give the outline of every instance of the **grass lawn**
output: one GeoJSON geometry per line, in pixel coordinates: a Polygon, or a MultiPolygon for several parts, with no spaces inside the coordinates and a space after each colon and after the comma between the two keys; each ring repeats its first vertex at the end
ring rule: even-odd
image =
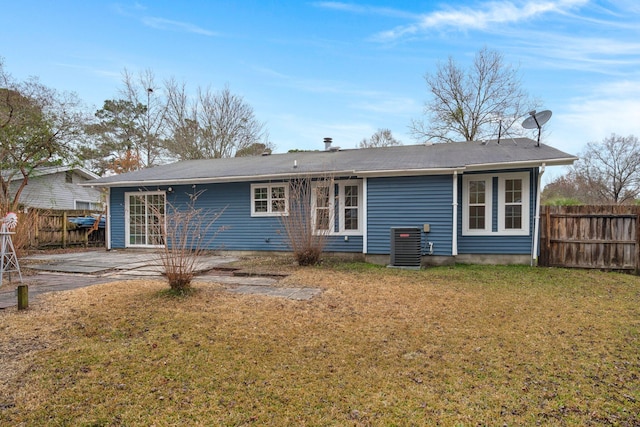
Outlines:
{"type": "Polygon", "coordinates": [[[166,295],[167,284],[151,281],[119,282],[52,294],[39,300],[23,313],[11,308],[0,313],[0,425],[166,426],[170,425],[373,426],[437,425],[450,426],[502,425],[640,425],[640,278],[624,274],[522,267],[462,266],[406,271],[354,263],[295,269],[280,285],[321,287],[325,292],[309,301],[295,301],[263,296],[231,294],[216,284],[197,284],[195,294],[182,298],[166,295]]]}

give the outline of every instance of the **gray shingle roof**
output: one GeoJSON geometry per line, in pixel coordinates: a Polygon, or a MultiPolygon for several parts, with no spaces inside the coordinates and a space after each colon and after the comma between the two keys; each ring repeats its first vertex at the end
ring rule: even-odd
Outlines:
{"type": "Polygon", "coordinates": [[[453,143],[426,145],[412,145],[377,148],[286,153],[263,156],[183,161],[119,175],[101,178],[86,183],[90,185],[113,187],[136,185],[154,185],[187,183],[226,182],[284,178],[296,175],[330,174],[338,176],[374,176],[378,175],[395,176],[437,173],[450,173],[457,171],[539,166],[545,164],[549,166],[573,164],[577,157],[545,145],[536,146],[536,142],[526,137],[501,141],[499,145],[494,141],[453,143]]]}

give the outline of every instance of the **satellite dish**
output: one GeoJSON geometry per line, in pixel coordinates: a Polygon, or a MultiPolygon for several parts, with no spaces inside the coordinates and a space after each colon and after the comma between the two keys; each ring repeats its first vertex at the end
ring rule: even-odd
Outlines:
{"type": "Polygon", "coordinates": [[[538,129],[538,135],[537,144],[539,147],[540,141],[541,127],[548,122],[552,115],[552,112],[549,110],[545,110],[538,112],[534,111],[529,112],[529,116],[522,123],[522,127],[526,129],[538,129]]]}

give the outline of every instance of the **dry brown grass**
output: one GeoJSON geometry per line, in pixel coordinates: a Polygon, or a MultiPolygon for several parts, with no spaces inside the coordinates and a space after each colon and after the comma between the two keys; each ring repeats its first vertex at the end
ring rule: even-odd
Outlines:
{"type": "Polygon", "coordinates": [[[340,264],[318,268],[298,269],[281,284],[322,287],[325,293],[310,301],[292,301],[277,298],[231,294],[214,284],[196,284],[197,293],[184,298],[167,297],[164,282],[120,282],[49,295],[24,313],[11,310],[0,313],[2,344],[20,377],[3,376],[0,394],[0,424],[15,425],[357,425],[607,425],[636,426],[640,424],[640,278],[632,276],[594,272],[514,267],[459,267],[411,271],[382,269],[359,264],[340,264]],[[25,355],[14,349],[12,342],[30,351],[25,355]]]}

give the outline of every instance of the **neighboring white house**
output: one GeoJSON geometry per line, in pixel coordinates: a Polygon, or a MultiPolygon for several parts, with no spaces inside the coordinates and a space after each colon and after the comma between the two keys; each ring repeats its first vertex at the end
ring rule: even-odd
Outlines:
{"type": "MultiPolygon", "coordinates": [[[[90,171],[80,167],[66,167],[45,167],[35,169],[30,177],[19,199],[20,204],[28,207],[50,209],[72,209],[103,210],[103,199],[101,191],[96,188],[80,186],[80,184],[99,177],[90,171]]],[[[13,196],[22,182],[22,175],[18,173],[11,182],[10,187],[13,196]]]]}

